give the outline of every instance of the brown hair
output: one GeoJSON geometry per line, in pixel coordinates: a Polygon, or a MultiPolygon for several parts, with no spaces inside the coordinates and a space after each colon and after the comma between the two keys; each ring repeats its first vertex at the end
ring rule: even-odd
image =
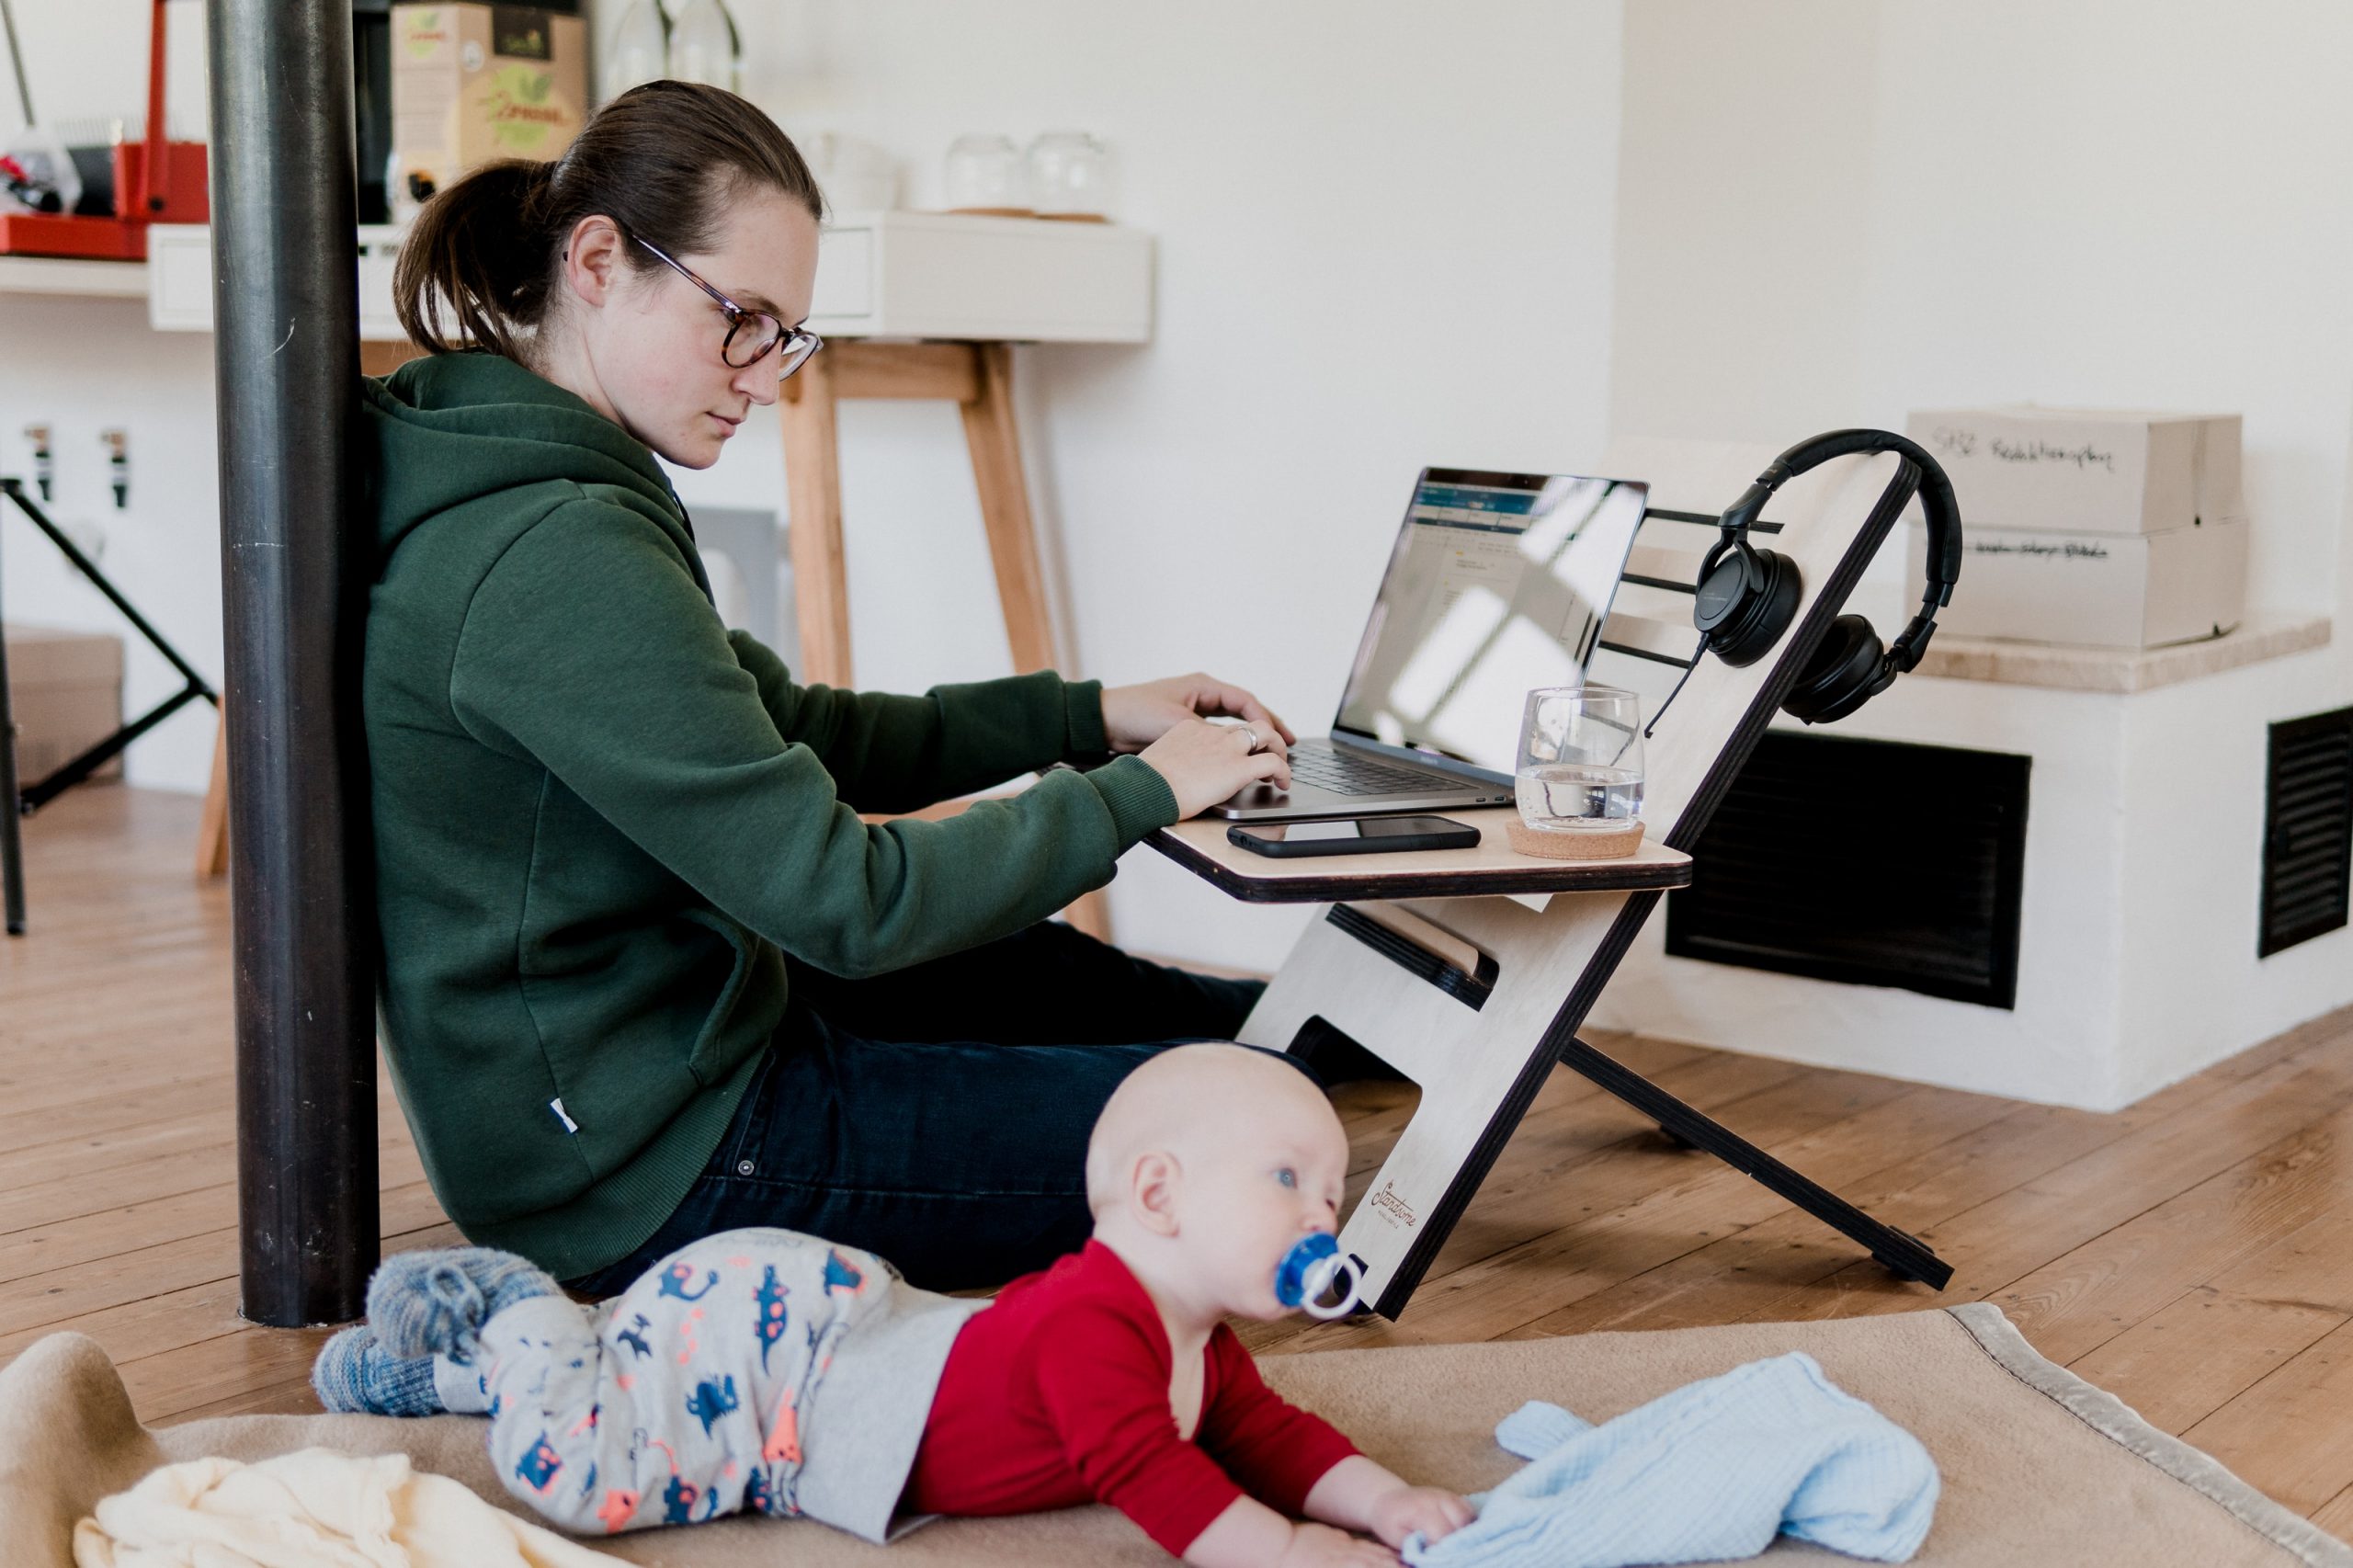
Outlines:
{"type": "MultiPolygon", "coordinates": [[[[398,320],[411,341],[437,355],[479,347],[517,359],[520,332],[540,326],[549,309],[564,244],[580,219],[599,214],[674,256],[705,249],[714,241],[729,200],[748,189],[767,187],[802,203],[813,217],[823,217],[823,197],[803,158],[774,121],[749,102],[719,87],[662,79],[629,89],[597,111],[558,161],[506,160],[481,166],[430,199],[418,215],[400,251],[392,286],[398,320]]],[[[663,265],[638,246],[623,251],[640,270],[663,265]]]]}

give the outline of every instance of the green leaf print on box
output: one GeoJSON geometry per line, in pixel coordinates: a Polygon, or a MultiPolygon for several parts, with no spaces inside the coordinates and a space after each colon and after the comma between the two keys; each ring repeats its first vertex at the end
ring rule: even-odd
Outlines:
{"type": "Polygon", "coordinates": [[[559,104],[551,101],[552,74],[544,70],[520,65],[501,67],[492,74],[480,103],[497,145],[506,152],[527,155],[544,145],[552,132],[567,124],[571,118],[559,104]]]}

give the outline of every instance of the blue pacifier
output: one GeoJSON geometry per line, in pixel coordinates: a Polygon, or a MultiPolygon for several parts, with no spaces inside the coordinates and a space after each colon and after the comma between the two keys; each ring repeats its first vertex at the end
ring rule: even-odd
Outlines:
{"type": "Polygon", "coordinates": [[[1275,1294],[1284,1307],[1301,1309],[1320,1319],[1335,1319],[1353,1311],[1362,1278],[1361,1266],[1339,1254],[1336,1237],[1326,1232],[1305,1235],[1284,1257],[1276,1273],[1275,1294]],[[1342,1287],[1336,1301],[1327,1307],[1321,1302],[1336,1285],[1342,1287]]]}

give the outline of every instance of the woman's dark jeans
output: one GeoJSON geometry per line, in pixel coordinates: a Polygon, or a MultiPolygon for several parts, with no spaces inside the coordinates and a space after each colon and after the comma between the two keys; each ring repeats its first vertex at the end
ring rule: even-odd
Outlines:
{"type": "Polygon", "coordinates": [[[671,1251],[720,1230],[767,1225],[805,1232],[870,1251],[893,1263],[913,1282],[937,1290],[998,1284],[1078,1248],[1091,1231],[1083,1173],[1086,1142],[1102,1106],[1126,1074],[1171,1043],[1233,1037],[1263,989],[1263,982],[1211,978],[1136,960],[1062,923],[1043,923],[992,944],[870,980],[847,981],[790,963],[793,1002],[711,1160],[672,1217],[631,1256],[566,1284],[588,1296],[614,1293],[671,1251]]]}

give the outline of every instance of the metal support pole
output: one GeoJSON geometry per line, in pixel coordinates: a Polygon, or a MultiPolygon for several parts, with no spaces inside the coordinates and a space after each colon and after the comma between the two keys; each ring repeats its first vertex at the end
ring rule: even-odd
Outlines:
{"type": "Polygon", "coordinates": [[[351,9],[347,0],[211,0],[208,9],[216,353],[226,653],[224,687],[237,707],[230,744],[242,1306],[247,1319],[277,1326],[339,1321],[358,1315],[379,1243],[373,1045],[373,904],[358,683],[372,530],[354,499],[350,448],[358,379],[351,9]]]}

